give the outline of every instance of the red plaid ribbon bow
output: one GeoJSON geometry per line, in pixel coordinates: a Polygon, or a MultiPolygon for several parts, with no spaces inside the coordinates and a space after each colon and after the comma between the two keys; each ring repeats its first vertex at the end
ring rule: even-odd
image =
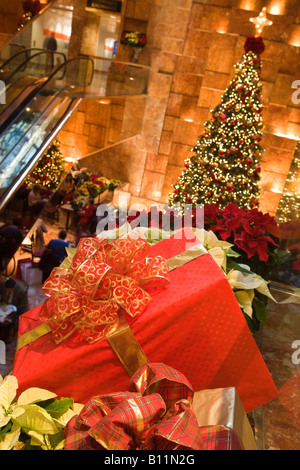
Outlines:
{"type": "Polygon", "coordinates": [[[64,450],[163,450],[243,449],[242,443],[232,430],[223,426],[217,426],[199,427],[192,407],[193,389],[183,374],[163,364],[147,364],[136,372],[132,377],[129,383],[129,391],[94,397],[86,404],[79,415],[73,417],[68,423],[64,431],[65,446],[64,450]]]}
{"type": "Polygon", "coordinates": [[[51,329],[56,343],[63,341],[76,330],[84,338],[90,343],[94,343],[115,330],[118,324],[118,311],[121,306],[132,318],[144,311],[152,297],[143,289],[155,283],[163,284],[167,282],[168,264],[162,257],[148,258],[147,255],[151,249],[150,245],[138,236],[129,234],[130,236],[119,238],[110,243],[105,239],[94,237],[85,238],[81,239],[76,252],[68,269],[54,268],[51,274],[42,287],[43,292],[51,296],[44,304],[40,313],[40,317],[51,329]]]}

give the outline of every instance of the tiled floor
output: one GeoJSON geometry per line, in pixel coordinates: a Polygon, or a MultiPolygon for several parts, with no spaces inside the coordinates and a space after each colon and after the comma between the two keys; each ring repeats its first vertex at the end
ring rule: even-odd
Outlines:
{"type": "MultiPolygon", "coordinates": [[[[272,450],[300,450],[300,300],[298,296],[297,303],[279,305],[271,301],[268,302],[268,325],[263,328],[258,343],[267,366],[272,376],[279,393],[277,398],[264,406],[264,427],[263,431],[264,441],[264,448],[272,450]]],[[[272,291],[276,300],[281,301],[288,297],[276,291],[272,291]]]]}
{"type": "MultiPolygon", "coordinates": [[[[254,411],[253,416],[255,423],[255,429],[258,448],[266,450],[300,450],[300,404],[299,400],[300,390],[300,299],[297,298],[298,303],[286,304],[281,305],[269,300],[268,305],[268,325],[263,327],[256,336],[256,340],[279,393],[278,397],[262,407],[254,411]],[[298,355],[295,341],[297,341],[298,355]]],[[[10,338],[10,342],[6,346],[6,365],[0,365],[0,374],[4,376],[11,371],[15,352],[16,338],[10,338]]],[[[45,298],[41,291],[41,285],[29,286],[29,304],[31,309],[43,302],[45,298]]],[[[49,232],[44,235],[46,243],[52,238],[57,236],[58,231],[61,227],[61,223],[49,221],[47,224],[49,232]]],[[[277,290],[271,291],[279,303],[288,296],[277,290]]],[[[71,230],[67,236],[71,241],[75,241],[75,235],[71,230]]],[[[28,253],[22,253],[17,256],[21,258],[28,257],[28,253]]]]}

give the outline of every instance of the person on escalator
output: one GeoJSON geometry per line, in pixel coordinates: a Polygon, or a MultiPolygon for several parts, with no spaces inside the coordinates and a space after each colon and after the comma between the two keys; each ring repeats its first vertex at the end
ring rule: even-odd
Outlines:
{"type": "Polygon", "coordinates": [[[48,39],[47,46],[47,50],[55,52],[57,49],[57,42],[55,38],[55,32],[51,32],[51,36],[48,39]]]}
{"type": "MultiPolygon", "coordinates": [[[[51,32],[51,35],[46,37],[44,41],[44,45],[43,46],[46,50],[54,53],[57,49],[57,42],[55,38],[55,32],[51,32]]],[[[49,73],[54,65],[55,60],[54,59],[54,54],[53,54],[48,53],[46,57],[46,62],[47,70],[49,73]]]]}

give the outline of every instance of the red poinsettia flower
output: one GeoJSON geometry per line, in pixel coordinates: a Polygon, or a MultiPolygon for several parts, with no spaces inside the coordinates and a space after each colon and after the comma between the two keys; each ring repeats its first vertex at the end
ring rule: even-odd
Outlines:
{"type": "Polygon", "coordinates": [[[32,13],[30,14],[35,15],[37,14],[41,11],[42,7],[42,6],[39,0],[25,0],[22,5],[25,13],[32,13]]]}
{"type": "Polygon", "coordinates": [[[217,205],[213,204],[209,204],[204,206],[204,218],[205,222],[213,222],[217,221],[218,208],[217,205]]]}
{"type": "Polygon", "coordinates": [[[252,209],[242,209],[230,202],[224,209],[219,209],[210,207],[205,209],[205,223],[214,222],[208,228],[213,231],[221,240],[231,240],[237,247],[246,253],[248,258],[252,258],[257,255],[259,260],[265,262],[269,259],[270,245],[277,246],[273,238],[268,235],[268,233],[274,233],[274,229],[277,225],[275,219],[268,214],[264,214],[256,208],[252,209]],[[271,226],[273,231],[269,232],[271,226]]]}
{"type": "Polygon", "coordinates": [[[246,53],[250,51],[251,51],[257,54],[262,54],[265,48],[263,40],[261,37],[258,37],[248,36],[244,44],[244,49],[246,53]]]}

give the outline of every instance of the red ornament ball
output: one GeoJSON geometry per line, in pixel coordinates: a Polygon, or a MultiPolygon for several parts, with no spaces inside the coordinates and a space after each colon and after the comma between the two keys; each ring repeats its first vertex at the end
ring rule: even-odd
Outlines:
{"type": "Polygon", "coordinates": [[[226,189],[229,191],[233,191],[234,189],[234,185],[231,183],[227,183],[226,185],[226,189]]]}

